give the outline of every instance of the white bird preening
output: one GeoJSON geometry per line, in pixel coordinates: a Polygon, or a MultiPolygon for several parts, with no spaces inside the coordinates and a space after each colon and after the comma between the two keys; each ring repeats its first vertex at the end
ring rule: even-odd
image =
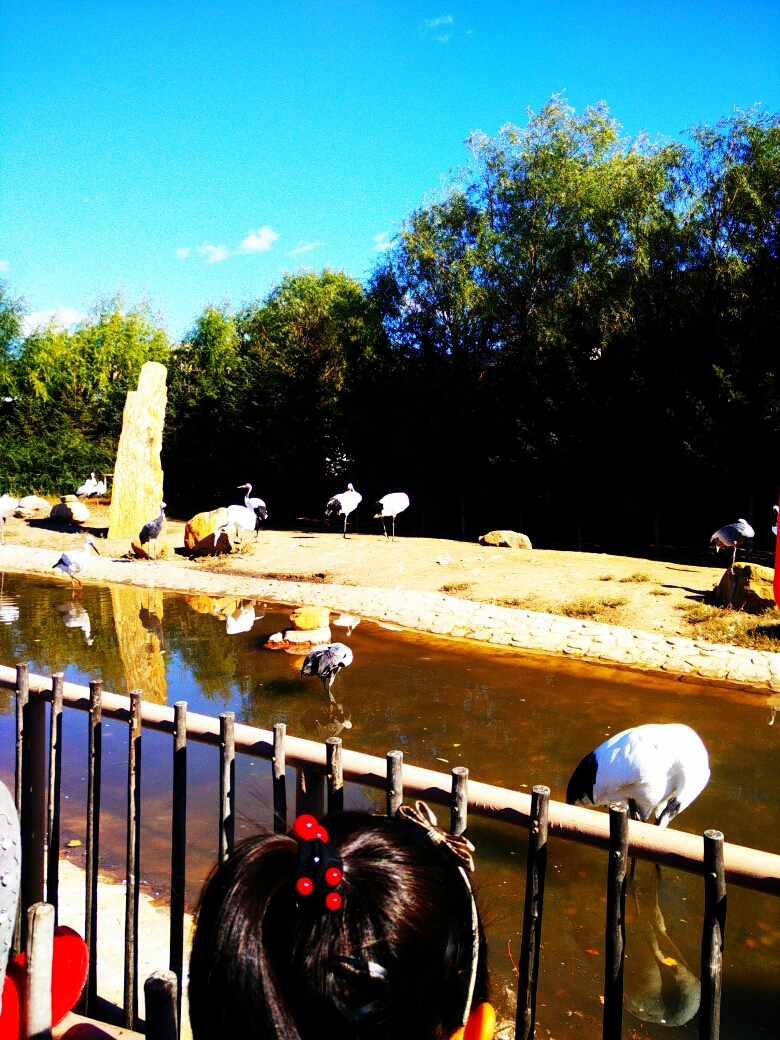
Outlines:
{"type": "Polygon", "coordinates": [[[656,824],[664,828],[702,792],[710,777],[708,753],[700,737],[690,727],[680,724],[646,724],[622,731],[603,743],[583,758],[572,775],[567,788],[567,803],[588,806],[608,805],[615,801],[627,801],[633,818],[645,822],[654,814],[656,824]]]}
{"type": "Polygon", "coordinates": [[[343,537],[346,538],[347,519],[350,513],[354,511],[362,500],[362,495],[356,492],[352,483],[349,483],[346,491],[335,495],[327,502],[325,513],[325,517],[344,515],[344,522],[343,537]]]}
{"type": "Polygon", "coordinates": [[[245,531],[255,531],[258,518],[253,509],[243,506],[234,504],[227,507],[227,520],[215,530],[214,537],[215,550],[222,532],[232,526],[236,533],[236,537],[239,543],[239,550],[238,557],[241,558],[245,531]]]}
{"type": "Polygon", "coordinates": [[[395,492],[383,496],[376,504],[374,518],[381,518],[384,533],[386,538],[388,538],[384,518],[387,517],[392,517],[392,539],[394,542],[394,525],[396,516],[408,508],[410,501],[408,495],[402,492],[395,492]]]}
{"type": "Polygon", "coordinates": [[[722,548],[733,548],[732,567],[735,563],[737,548],[747,540],[754,538],[755,533],[751,525],[741,517],[736,523],[727,525],[717,531],[711,536],[710,543],[715,543],[716,553],[722,548]]]}
{"type": "Polygon", "coordinates": [[[94,472],[92,472],[87,480],[77,489],[75,493],[77,497],[88,497],[93,494],[98,483],[94,472]]]}
{"type": "Polygon", "coordinates": [[[88,564],[91,548],[101,555],[91,535],[86,535],[84,539],[84,549],[80,551],[74,551],[63,553],[53,568],[60,571],[70,577],[73,591],[77,585],[82,588],[82,583],[78,576],[86,571],[88,564]]]}
{"type": "Polygon", "coordinates": [[[335,704],[335,699],[332,694],[331,688],[339,671],[353,662],[353,651],[346,645],[342,643],[333,643],[314,647],[307,655],[302,666],[301,677],[316,676],[321,680],[324,690],[328,695],[330,701],[335,704]]]}
{"type": "Polygon", "coordinates": [[[8,518],[13,515],[19,506],[19,501],[6,493],[0,499],[0,518],[2,521],[2,539],[0,544],[4,545],[4,541],[5,525],[8,518]]]}

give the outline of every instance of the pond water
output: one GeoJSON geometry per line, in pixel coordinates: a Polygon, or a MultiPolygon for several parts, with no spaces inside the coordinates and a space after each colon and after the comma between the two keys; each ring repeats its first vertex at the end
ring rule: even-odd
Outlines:
{"type": "MultiPolygon", "coordinates": [[[[333,689],[341,709],[330,710],[318,680],[299,678],[300,657],[262,648],[269,634],[285,626],[289,610],[276,605],[180,596],[147,589],[89,586],[74,600],[66,583],[5,573],[0,584],[0,663],[25,661],[40,675],[63,669],[69,682],[103,677],[107,689],[121,693],[138,686],[160,704],[186,700],[190,711],[212,714],[233,709],[237,720],[266,728],[282,720],[293,735],[320,740],[338,731],[346,747],[382,756],[391,748],[402,749],[407,762],[447,772],[455,764],[467,764],[474,779],[515,789],[548,783],[554,798],[563,799],[568,778],[581,756],[621,729],[647,722],[683,722],[695,727],[709,749],[712,771],[710,785],[674,824],[697,834],[714,825],[728,840],[780,853],[780,729],[764,696],[592,668],[572,662],[393,631],[365,621],[351,632],[332,631],[354,651],[354,664],[340,674],[333,689]]],[[[640,862],[628,894],[625,1037],[696,1037],[702,892],[701,879],[640,862]]],[[[600,1036],[603,972],[606,857],[602,851],[550,840],[538,1012],[538,1036],[600,1036]]],[[[780,900],[732,887],[729,891],[724,980],[722,1037],[780,1039],[780,900]]],[[[477,888],[488,921],[494,998],[503,1016],[510,1018],[522,915],[525,867],[525,831],[474,819],[468,832],[477,847],[477,888]]],[[[164,893],[169,865],[171,738],[145,730],[143,740],[142,875],[154,890],[164,893]]],[[[190,744],[188,794],[188,895],[193,904],[216,855],[217,749],[190,744]]],[[[109,720],[104,723],[101,867],[123,876],[127,727],[109,720]]],[[[86,715],[64,712],[63,843],[84,837],[86,715]]],[[[269,764],[237,756],[237,838],[272,822],[269,764]]],[[[0,775],[8,784],[13,778],[14,725],[12,696],[0,691],[0,775]]],[[[347,805],[381,811],[384,797],[347,786],[347,805]]]]}

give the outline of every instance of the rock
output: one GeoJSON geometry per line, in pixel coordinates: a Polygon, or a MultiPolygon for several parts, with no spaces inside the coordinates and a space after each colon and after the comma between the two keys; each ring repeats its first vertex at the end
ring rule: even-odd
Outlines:
{"type": "Polygon", "coordinates": [[[199,613],[206,614],[211,614],[215,612],[215,601],[212,597],[202,594],[193,595],[185,596],[184,598],[188,605],[194,610],[199,613]]]}
{"type": "Polygon", "coordinates": [[[141,559],[151,559],[164,560],[176,557],[174,549],[170,543],[162,539],[157,539],[156,544],[156,549],[153,553],[151,541],[143,546],[137,538],[131,541],[131,549],[134,556],[141,559]]]}
{"type": "Polygon", "coordinates": [[[24,519],[39,518],[46,518],[50,516],[51,510],[51,506],[49,502],[35,495],[26,496],[19,501],[19,505],[13,516],[24,519]]]}
{"type": "Polygon", "coordinates": [[[147,362],[142,366],[137,390],[128,392],[123,413],[123,422],[114,469],[111,504],[109,514],[109,538],[135,538],[146,523],[158,515],[160,503],[163,499],[163,473],[160,461],[160,455],[167,398],[165,366],[156,362],[147,362]]]}
{"type": "MultiPolygon", "coordinates": [[[[57,520],[67,523],[83,524],[88,520],[90,515],[89,511],[85,505],[74,498],[74,501],[63,501],[54,505],[51,509],[50,514],[50,519],[57,520]]],[[[74,496],[65,496],[71,498],[74,496]]]]}
{"type": "Polygon", "coordinates": [[[487,546],[500,547],[506,547],[516,549],[532,550],[532,545],[531,540],[524,534],[509,530],[494,530],[482,536],[478,539],[479,544],[487,546]]]}
{"type": "Polygon", "coordinates": [[[305,631],[312,630],[323,629],[328,627],[330,618],[330,613],[329,608],[325,607],[311,606],[303,606],[294,610],[290,615],[290,620],[294,629],[305,631]]]}
{"type": "Polygon", "coordinates": [[[774,570],[751,563],[737,563],[725,571],[715,591],[716,602],[750,614],[760,614],[775,607],[773,588],[774,570]]]}
{"type": "Polygon", "coordinates": [[[264,647],[271,649],[286,649],[294,647],[306,648],[331,643],[331,632],[329,627],[304,631],[296,629],[285,629],[270,636],[264,647]]]}
{"type": "Polygon", "coordinates": [[[184,541],[185,547],[190,551],[197,554],[230,553],[232,548],[229,537],[224,529],[220,535],[218,545],[214,546],[214,535],[218,527],[224,525],[227,521],[228,516],[227,511],[223,506],[218,509],[197,514],[189,520],[185,526],[184,541]]]}

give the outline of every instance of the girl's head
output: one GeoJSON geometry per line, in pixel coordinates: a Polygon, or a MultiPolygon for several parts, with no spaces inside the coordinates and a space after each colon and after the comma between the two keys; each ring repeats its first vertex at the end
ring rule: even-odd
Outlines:
{"type": "Polygon", "coordinates": [[[262,835],[245,841],[212,876],[204,889],[190,964],[190,1011],[194,1040],[226,1040],[235,1036],[290,1040],[397,1040],[448,1040],[462,1026],[465,1012],[487,1000],[486,947],[480,924],[476,944],[474,930],[476,910],[468,878],[454,853],[407,820],[346,811],[325,818],[329,846],[342,861],[341,907],[329,912],[321,898],[301,897],[296,890],[300,843],[293,837],[262,835]]]}

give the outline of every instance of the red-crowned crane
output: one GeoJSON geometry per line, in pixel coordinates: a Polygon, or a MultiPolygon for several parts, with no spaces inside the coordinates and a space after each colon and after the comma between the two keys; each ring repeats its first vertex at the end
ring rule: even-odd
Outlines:
{"type": "Polygon", "coordinates": [[[83,573],[87,569],[91,548],[101,555],[91,535],[86,535],[84,539],[84,549],[80,551],[72,551],[63,553],[53,568],[58,570],[70,577],[73,591],[75,591],[76,584],[82,588],[82,581],[76,576],[83,573]]]}
{"type": "Polygon", "coordinates": [[[715,543],[716,554],[722,548],[733,548],[732,567],[735,563],[737,548],[747,540],[754,538],[755,533],[751,525],[741,517],[736,523],[727,525],[718,530],[711,536],[710,543],[715,543]]]}
{"type": "Polygon", "coordinates": [[[344,522],[343,537],[346,538],[347,519],[350,513],[354,511],[362,500],[362,495],[355,491],[353,484],[349,483],[346,491],[333,496],[327,503],[325,513],[325,517],[344,515],[344,522]]]}
{"type": "Polygon", "coordinates": [[[331,703],[336,703],[331,691],[335,679],[340,670],[350,665],[353,660],[352,650],[346,645],[342,643],[334,643],[317,646],[310,650],[304,661],[301,672],[301,677],[316,676],[320,679],[331,703]]]}
{"type": "Polygon", "coordinates": [[[408,508],[410,501],[408,495],[402,492],[398,492],[385,495],[376,503],[374,518],[381,518],[384,533],[386,538],[388,537],[384,520],[385,517],[392,517],[392,539],[394,542],[394,525],[396,516],[408,508]]]}
{"type": "Polygon", "coordinates": [[[246,508],[253,510],[256,516],[255,535],[255,540],[259,532],[259,520],[265,521],[268,517],[266,503],[258,497],[251,497],[252,487],[251,483],[248,483],[238,486],[238,489],[246,489],[246,493],[244,503],[246,508]]]}
{"type": "Polygon", "coordinates": [[[708,753],[701,739],[693,729],[683,724],[646,724],[622,731],[609,739],[583,758],[572,775],[567,788],[567,803],[588,806],[608,805],[615,801],[627,801],[633,818],[645,822],[654,814],[656,824],[663,828],[701,793],[710,778],[708,753]]]}

